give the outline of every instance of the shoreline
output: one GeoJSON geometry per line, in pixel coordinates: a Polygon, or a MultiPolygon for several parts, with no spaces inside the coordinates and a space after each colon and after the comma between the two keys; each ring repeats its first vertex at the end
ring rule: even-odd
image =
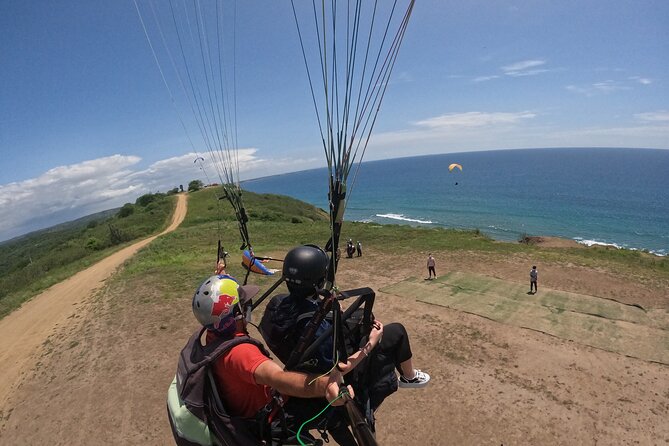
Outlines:
{"type": "Polygon", "coordinates": [[[667,256],[667,254],[663,254],[643,249],[631,248],[622,247],[614,243],[608,243],[586,240],[571,239],[555,236],[527,236],[517,242],[541,247],[552,248],[590,248],[595,247],[619,250],[636,251],[656,257],[663,258],[667,256]]]}
{"type": "Polygon", "coordinates": [[[580,237],[572,238],[557,236],[532,236],[526,235],[517,240],[501,238],[497,238],[493,235],[485,231],[479,229],[446,227],[436,224],[431,221],[423,221],[394,214],[382,215],[377,216],[389,218],[400,221],[399,223],[385,223],[369,220],[349,220],[357,223],[385,225],[386,224],[405,225],[415,227],[439,228],[467,231],[479,231],[487,236],[496,242],[503,243],[523,243],[536,246],[548,248],[588,248],[595,247],[620,250],[635,251],[651,255],[655,257],[664,258],[669,254],[644,248],[625,247],[612,242],[604,242],[588,239],[584,239],[580,237]]]}

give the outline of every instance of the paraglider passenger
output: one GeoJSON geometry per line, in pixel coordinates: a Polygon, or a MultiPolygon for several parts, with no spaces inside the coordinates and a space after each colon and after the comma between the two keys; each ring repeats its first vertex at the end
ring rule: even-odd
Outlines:
{"type": "MultiPolygon", "coordinates": [[[[317,291],[323,287],[325,283],[329,261],[327,254],[320,248],[314,245],[303,245],[295,248],[288,252],[283,262],[283,274],[290,294],[275,295],[268,304],[259,327],[261,333],[267,344],[282,362],[286,362],[295,348],[313,313],[319,306],[320,298],[317,291]]],[[[368,370],[369,382],[364,383],[370,394],[370,402],[372,410],[376,410],[385,398],[397,390],[398,386],[406,388],[421,388],[428,384],[430,377],[427,373],[414,369],[408,333],[401,323],[392,323],[385,325],[376,320],[368,340],[363,339],[353,341],[355,348],[362,347],[349,356],[348,362],[336,364],[346,374],[361,364],[362,370],[368,370]]],[[[316,350],[302,365],[310,371],[325,373],[335,365],[332,356],[333,347],[331,338],[321,344],[316,350]]],[[[327,319],[322,321],[316,333],[317,337],[332,325],[327,319]]],[[[340,439],[334,438],[341,444],[340,439]]]]}

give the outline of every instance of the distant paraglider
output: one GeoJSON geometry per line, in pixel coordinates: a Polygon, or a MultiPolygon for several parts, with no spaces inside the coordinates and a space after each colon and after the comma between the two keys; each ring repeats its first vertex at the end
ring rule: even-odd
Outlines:
{"type": "MultiPolygon", "coordinates": [[[[458,169],[461,171],[462,171],[462,167],[461,165],[456,163],[453,163],[448,166],[449,172],[453,172],[454,170],[458,169]]],[[[460,183],[456,182],[455,183],[456,186],[460,183]]]]}
{"type": "Polygon", "coordinates": [[[199,169],[204,171],[204,169],[202,165],[202,161],[203,162],[206,160],[202,157],[198,157],[194,160],[194,164],[197,163],[199,163],[199,169]]]}

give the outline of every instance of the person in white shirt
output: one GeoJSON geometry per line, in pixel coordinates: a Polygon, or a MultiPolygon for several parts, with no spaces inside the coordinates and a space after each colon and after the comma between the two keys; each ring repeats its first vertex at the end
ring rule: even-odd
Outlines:
{"type": "Polygon", "coordinates": [[[435,279],[437,278],[435,269],[436,263],[434,258],[430,252],[427,262],[428,274],[429,275],[428,279],[432,279],[433,274],[435,279]]]}
{"type": "Polygon", "coordinates": [[[538,273],[537,268],[536,266],[532,266],[532,268],[530,272],[530,293],[534,293],[533,294],[537,292],[537,287],[538,273]]]}

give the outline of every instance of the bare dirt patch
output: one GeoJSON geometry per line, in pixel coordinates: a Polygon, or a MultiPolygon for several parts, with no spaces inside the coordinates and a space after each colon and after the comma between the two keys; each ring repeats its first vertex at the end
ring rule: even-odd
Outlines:
{"type": "Polygon", "coordinates": [[[585,245],[580,244],[574,240],[557,237],[537,236],[526,236],[522,238],[520,242],[532,245],[549,248],[585,248],[585,245]]]}
{"type": "MultiPolygon", "coordinates": [[[[463,445],[491,444],[583,445],[622,444],[663,445],[669,438],[669,367],[600,350],[532,331],[499,323],[459,311],[378,292],[374,314],[384,322],[402,321],[409,330],[416,366],[429,372],[434,379],[426,389],[412,390],[402,389],[386,400],[378,412],[378,437],[380,444],[463,445]]],[[[165,409],[166,390],[174,374],[178,353],[197,324],[191,314],[189,293],[168,301],[149,284],[137,280],[129,282],[117,281],[91,299],[85,299],[37,344],[38,350],[26,358],[21,372],[10,387],[0,415],[0,444],[111,445],[164,445],[172,442],[165,409]]],[[[645,308],[669,309],[669,285],[632,279],[604,270],[557,263],[540,265],[540,286],[638,303],[645,308]]],[[[340,286],[348,288],[367,286],[377,290],[406,278],[424,274],[426,253],[408,253],[392,261],[367,243],[364,257],[341,260],[340,286]]],[[[525,284],[532,259],[524,257],[503,258],[476,253],[436,252],[437,272],[468,271],[525,284]]],[[[10,335],[17,342],[22,330],[10,335]]]]}

